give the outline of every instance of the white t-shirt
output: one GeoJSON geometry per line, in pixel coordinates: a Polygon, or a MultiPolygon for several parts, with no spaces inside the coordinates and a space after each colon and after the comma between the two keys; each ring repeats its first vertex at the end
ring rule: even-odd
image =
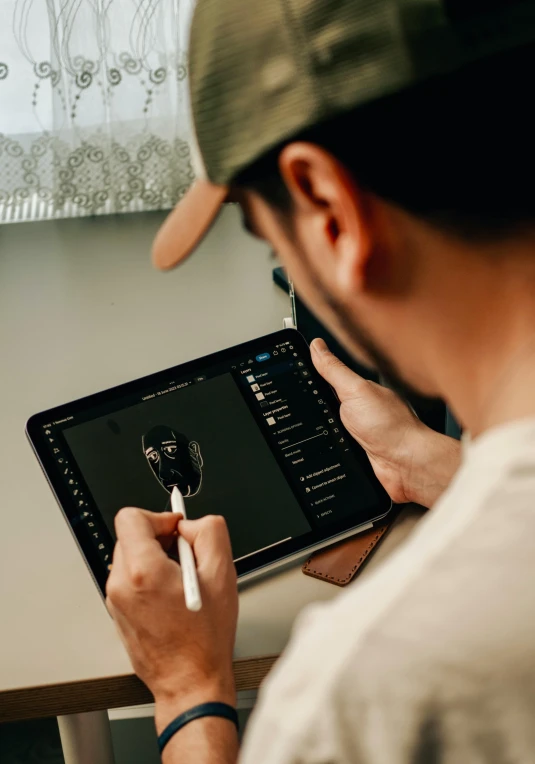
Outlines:
{"type": "Polygon", "coordinates": [[[310,606],[297,620],[291,642],[262,689],[242,747],[240,764],[483,764],[527,764],[535,761],[535,419],[517,421],[491,430],[463,447],[463,463],[449,488],[408,539],[382,566],[328,604],[310,606]]]}

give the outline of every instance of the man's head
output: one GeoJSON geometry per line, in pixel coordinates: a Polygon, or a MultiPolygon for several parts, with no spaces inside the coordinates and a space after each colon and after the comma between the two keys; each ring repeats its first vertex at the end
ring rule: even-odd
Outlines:
{"type": "Polygon", "coordinates": [[[188,497],[196,495],[200,490],[202,479],[202,469],[203,463],[199,445],[196,441],[191,441],[181,433],[174,429],[163,425],[158,425],[151,428],[142,438],[142,445],[144,454],[153,473],[163,487],[170,493],[174,486],[178,487],[183,496],[188,497]]]}
{"type": "MultiPolygon", "coordinates": [[[[302,298],[356,355],[362,355],[390,376],[428,394],[445,395],[448,371],[437,376],[437,360],[447,342],[461,345],[464,336],[477,341],[482,310],[501,310],[497,286],[510,268],[511,252],[530,252],[534,239],[535,204],[529,187],[535,166],[531,146],[534,123],[529,95],[534,59],[535,15],[532,3],[470,0],[361,1],[279,0],[260,6],[232,0],[231,7],[213,0],[199,0],[191,40],[191,86],[193,113],[206,177],[174,213],[155,245],[155,260],[167,268],[196,243],[222,200],[228,196],[242,206],[248,227],[271,243],[287,267],[302,298]],[[184,233],[175,223],[197,217],[197,225],[184,233]]],[[[534,267],[526,261],[525,275],[535,278],[534,267]]]]}

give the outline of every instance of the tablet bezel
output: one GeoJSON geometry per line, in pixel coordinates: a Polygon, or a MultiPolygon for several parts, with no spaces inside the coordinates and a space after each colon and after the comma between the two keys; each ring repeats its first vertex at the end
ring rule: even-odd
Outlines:
{"type": "MultiPolygon", "coordinates": [[[[117,401],[155,386],[172,376],[199,375],[213,366],[225,363],[231,364],[233,360],[263,351],[268,344],[273,345],[290,340],[298,345],[301,352],[310,357],[308,343],[296,329],[285,329],[155,373],[73,401],[33,415],[27,422],[26,433],[65,519],[75,538],[86,563],[103,596],[108,572],[98,555],[89,536],[88,529],[76,520],[79,513],[61,477],[60,470],[46,442],[42,427],[49,422],[63,420],[92,408],[117,401]]],[[[257,576],[258,571],[269,570],[291,559],[297,559],[316,549],[323,547],[362,529],[368,528],[375,522],[383,519],[392,508],[392,501],[375,476],[367,455],[348,433],[347,440],[352,453],[358,461],[368,479],[373,482],[379,497],[376,508],[365,515],[351,515],[331,525],[313,529],[308,533],[253,555],[236,563],[238,578],[247,580],[257,576]]],[[[344,428],[338,416],[339,402],[333,390],[318,374],[315,382],[323,397],[336,414],[339,425],[344,428]]],[[[306,512],[299,496],[292,490],[300,507],[306,512]]],[[[311,362],[312,374],[317,375],[311,362]]]]}

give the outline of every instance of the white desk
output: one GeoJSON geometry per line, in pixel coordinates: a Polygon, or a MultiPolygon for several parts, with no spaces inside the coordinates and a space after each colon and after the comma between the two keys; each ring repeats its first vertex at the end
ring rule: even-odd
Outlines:
{"type": "MultiPolygon", "coordinates": [[[[272,284],[271,271],[275,264],[266,247],[242,232],[237,210],[226,210],[195,257],[171,275],[153,272],[148,259],[151,241],[163,216],[158,214],[17,225],[0,228],[0,347],[1,351],[0,528],[0,601],[2,644],[0,655],[0,692],[130,676],[130,664],[100,597],[25,438],[24,423],[35,412],[280,328],[290,308],[286,296],[272,284]]],[[[285,642],[296,611],[308,600],[332,596],[337,590],[293,572],[244,593],[236,653],[237,658],[279,653],[285,642]]],[[[67,711],[58,693],[47,694],[46,710],[42,705],[43,695],[0,695],[0,719],[67,711]]],[[[79,685],[63,697],[76,709],[97,707],[79,685]]],[[[124,705],[128,695],[123,682],[117,696],[98,687],[106,706],[124,705]]],[[[132,703],[141,697],[141,688],[131,683],[132,703]]]]}
{"type": "MultiPolygon", "coordinates": [[[[288,299],[271,282],[273,263],[265,246],[242,232],[237,210],[226,210],[194,257],[173,274],[158,274],[149,265],[150,244],[163,215],[153,214],[6,226],[0,228],[0,351],[1,434],[0,443],[0,603],[2,648],[0,652],[0,720],[73,713],[147,702],[149,693],[133,676],[129,660],[65,522],[24,436],[25,421],[35,412],[280,328],[283,317],[289,313],[288,299]]],[[[276,655],[285,646],[295,615],[307,602],[336,596],[337,588],[304,576],[297,568],[250,588],[241,595],[241,610],[236,649],[236,659],[276,655]]],[[[238,661],[236,671],[239,690],[255,688],[270,667],[273,659],[238,661]]]]}

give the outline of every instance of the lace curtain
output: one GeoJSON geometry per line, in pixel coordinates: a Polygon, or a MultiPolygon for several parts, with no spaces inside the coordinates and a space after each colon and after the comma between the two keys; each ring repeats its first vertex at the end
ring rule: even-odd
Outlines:
{"type": "Polygon", "coordinates": [[[189,148],[190,121],[187,91],[186,51],[193,0],[0,0],[0,222],[5,222],[135,211],[170,207],[180,198],[193,179],[189,148]]]}

